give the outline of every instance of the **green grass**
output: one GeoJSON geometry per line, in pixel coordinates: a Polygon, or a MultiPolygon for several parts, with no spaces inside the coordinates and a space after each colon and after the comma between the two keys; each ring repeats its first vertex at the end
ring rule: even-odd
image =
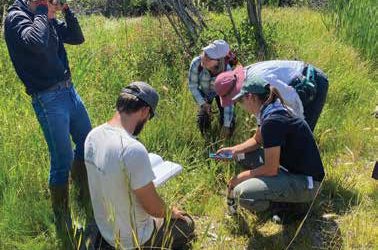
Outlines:
{"type": "Polygon", "coordinates": [[[377,30],[378,22],[378,6],[376,1],[372,0],[330,0],[328,3],[329,14],[325,16],[325,22],[330,28],[336,32],[338,36],[347,41],[354,46],[360,49],[362,54],[377,64],[378,41],[378,34],[377,30]]]}
{"type": "MultiPolygon", "coordinates": [[[[193,249],[282,249],[289,243],[298,225],[279,226],[248,213],[236,220],[227,217],[224,195],[226,181],[238,170],[233,164],[219,163],[206,158],[207,153],[223,144],[229,144],[243,140],[250,136],[255,124],[253,119],[238,109],[238,125],[235,138],[230,142],[221,141],[212,145],[204,141],[196,127],[195,119],[196,107],[187,86],[186,76],[190,61],[166,21],[145,17],[128,20],[119,20],[93,16],[81,20],[87,43],[80,46],[68,46],[69,58],[76,87],[87,107],[94,127],[103,123],[113,115],[115,99],[120,89],[133,80],[145,80],[157,89],[162,98],[158,108],[159,118],[151,121],[146,127],[141,138],[149,151],[160,153],[166,158],[181,163],[184,167],[184,173],[171,180],[159,191],[168,203],[178,204],[196,218],[198,239],[193,249]]],[[[377,184],[370,177],[373,164],[378,154],[377,120],[370,116],[378,100],[377,77],[371,62],[362,59],[356,49],[339,41],[324,25],[321,14],[307,9],[268,9],[263,12],[272,57],[292,59],[300,58],[321,68],[329,75],[330,85],[328,99],[315,133],[327,172],[327,176],[322,193],[315,203],[314,210],[294,244],[295,249],[327,248],[338,249],[373,249],[378,245],[377,184]],[[325,213],[330,219],[322,218],[325,213]]],[[[0,249],[56,249],[57,245],[47,189],[47,182],[49,159],[47,147],[27,96],[11,65],[3,39],[0,43],[0,94],[1,99],[0,116],[2,123],[0,127],[0,249]]],[[[243,64],[253,63],[253,45],[245,44],[238,50],[247,53],[241,56],[243,64]]],[[[228,22],[226,16],[210,15],[211,27],[228,22]]],[[[235,11],[235,17],[240,26],[245,15],[245,11],[235,11]]],[[[227,23],[225,37],[235,44],[231,37],[227,23]]],[[[210,31],[203,36],[211,39],[215,32],[210,31]]]]}

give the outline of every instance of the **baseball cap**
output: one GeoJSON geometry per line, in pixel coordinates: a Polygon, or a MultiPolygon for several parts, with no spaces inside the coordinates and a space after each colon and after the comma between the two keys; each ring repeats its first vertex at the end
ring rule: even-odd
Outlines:
{"type": "Polygon", "coordinates": [[[217,77],[214,84],[215,90],[217,94],[220,98],[222,108],[230,105],[233,104],[232,98],[239,93],[242,87],[245,77],[245,72],[242,66],[238,66],[232,71],[227,71],[220,74],[217,77]]]}
{"type": "Polygon", "coordinates": [[[218,59],[226,57],[226,56],[229,52],[230,48],[228,43],[226,41],[222,40],[215,40],[207,46],[202,49],[206,54],[209,58],[217,60],[218,59]]]}
{"type": "Polygon", "coordinates": [[[244,83],[239,93],[232,98],[232,101],[236,101],[245,95],[249,93],[256,94],[266,94],[270,91],[268,87],[269,83],[260,77],[256,75],[253,76],[248,78],[247,78],[244,83]]]}
{"type": "Polygon", "coordinates": [[[154,117],[156,114],[156,110],[159,99],[159,96],[155,89],[148,84],[144,82],[132,82],[131,84],[126,87],[122,89],[121,93],[127,93],[135,96],[139,99],[146,103],[151,109],[151,114],[150,119],[154,117]]]}

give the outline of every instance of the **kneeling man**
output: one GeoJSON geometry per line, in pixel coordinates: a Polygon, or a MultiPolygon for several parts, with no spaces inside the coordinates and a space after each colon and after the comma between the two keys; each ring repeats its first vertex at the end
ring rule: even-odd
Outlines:
{"type": "Polygon", "coordinates": [[[154,116],[159,97],[156,91],[149,85],[143,82],[134,82],[121,91],[116,104],[117,111],[112,119],[106,123],[92,130],[87,137],[85,144],[85,158],[89,181],[90,193],[96,221],[102,236],[97,242],[102,248],[111,249],[115,247],[123,249],[139,248],[162,247],[173,249],[182,249],[194,236],[194,223],[188,215],[176,208],[168,209],[158,194],[152,181],[155,177],[151,165],[146,148],[135,138],[142,130],[145,123],[154,116]]]}

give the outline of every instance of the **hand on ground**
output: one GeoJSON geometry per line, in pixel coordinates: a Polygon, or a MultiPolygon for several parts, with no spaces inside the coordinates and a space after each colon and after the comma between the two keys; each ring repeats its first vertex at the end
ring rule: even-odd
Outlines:
{"type": "Polygon", "coordinates": [[[187,220],[186,219],[184,215],[186,214],[184,212],[175,207],[173,207],[172,210],[172,218],[177,219],[187,220]]]}

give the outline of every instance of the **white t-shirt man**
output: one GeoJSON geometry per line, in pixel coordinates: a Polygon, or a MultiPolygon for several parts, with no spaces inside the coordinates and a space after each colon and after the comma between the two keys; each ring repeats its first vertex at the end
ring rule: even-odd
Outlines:
{"type": "Polygon", "coordinates": [[[270,61],[264,61],[250,65],[246,67],[246,79],[255,75],[260,77],[270,83],[270,85],[278,89],[284,100],[286,104],[295,114],[301,118],[304,118],[303,109],[303,105],[301,100],[295,89],[289,85],[294,79],[302,75],[302,72],[306,64],[302,61],[273,60],[270,61]]]}
{"type": "Polygon", "coordinates": [[[88,176],[89,186],[95,219],[102,236],[107,242],[113,246],[117,243],[123,248],[129,249],[135,247],[135,238],[137,237],[139,245],[145,243],[150,237],[154,229],[153,217],[146,213],[137,200],[132,190],[138,189],[145,186],[152,181],[155,177],[152,170],[151,165],[146,148],[123,128],[112,126],[108,124],[104,124],[90,131],[87,137],[85,144],[85,160],[88,176]]]}

